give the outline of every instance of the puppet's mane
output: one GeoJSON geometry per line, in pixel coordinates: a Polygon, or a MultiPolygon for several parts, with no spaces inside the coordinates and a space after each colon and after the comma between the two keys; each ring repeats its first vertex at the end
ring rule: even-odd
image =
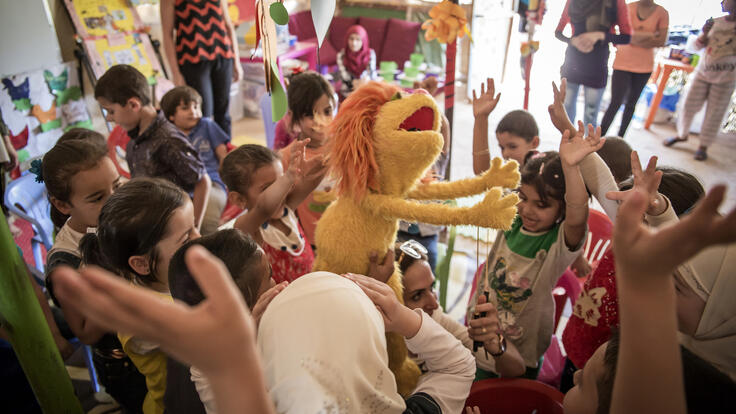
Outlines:
{"type": "Polygon", "coordinates": [[[380,108],[392,98],[400,89],[396,86],[378,82],[369,82],[352,93],[340,107],[337,115],[330,126],[330,134],[331,138],[328,150],[328,165],[332,174],[340,179],[337,188],[338,194],[348,194],[360,200],[369,188],[377,189],[376,177],[378,169],[373,146],[373,130],[380,108]]]}

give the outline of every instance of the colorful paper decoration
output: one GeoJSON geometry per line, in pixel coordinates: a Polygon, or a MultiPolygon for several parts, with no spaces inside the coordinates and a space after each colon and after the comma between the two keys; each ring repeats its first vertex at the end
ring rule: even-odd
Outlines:
{"type": "Polygon", "coordinates": [[[465,10],[460,6],[448,0],[444,0],[432,8],[429,13],[431,18],[423,23],[421,28],[425,30],[425,40],[430,41],[436,39],[441,43],[450,44],[458,38],[456,37],[462,37],[466,34],[473,41],[467,26],[467,20],[465,10]]]}
{"type": "Polygon", "coordinates": [[[18,111],[27,111],[31,106],[29,95],[29,81],[27,76],[23,81],[16,85],[9,78],[3,78],[2,81],[4,87],[8,92],[13,103],[18,111]]]}
{"type": "Polygon", "coordinates": [[[44,70],[44,78],[52,92],[61,91],[67,89],[68,77],[68,70],[66,67],[59,76],[55,76],[48,70],[44,70]]]}
{"type": "Polygon", "coordinates": [[[270,5],[269,10],[271,18],[279,25],[284,25],[288,24],[288,12],[282,2],[277,2],[270,5]]]}

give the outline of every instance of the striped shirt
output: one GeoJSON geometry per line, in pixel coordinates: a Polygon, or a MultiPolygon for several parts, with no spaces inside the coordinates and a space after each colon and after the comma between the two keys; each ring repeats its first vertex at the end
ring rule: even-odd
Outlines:
{"type": "Polygon", "coordinates": [[[195,64],[201,61],[209,61],[214,60],[219,56],[230,58],[234,57],[231,40],[226,27],[224,12],[220,0],[175,0],[176,51],[178,64],[182,65],[186,63],[195,64]]]}

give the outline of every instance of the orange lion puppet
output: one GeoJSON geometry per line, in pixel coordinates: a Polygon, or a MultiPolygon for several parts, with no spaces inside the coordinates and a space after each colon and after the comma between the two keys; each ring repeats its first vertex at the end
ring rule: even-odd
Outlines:
{"type": "MultiPolygon", "coordinates": [[[[314,269],[342,274],[347,272],[368,274],[370,251],[386,252],[394,246],[399,220],[444,225],[474,225],[508,230],[516,213],[517,196],[513,194],[503,196],[501,189],[492,187],[516,188],[519,181],[518,164],[513,161],[503,164],[500,158],[494,159],[489,170],[476,177],[450,182],[421,183],[421,179],[439,155],[443,146],[443,139],[440,133],[441,115],[433,98],[422,91],[411,94],[404,93],[398,87],[378,82],[369,82],[352,93],[342,105],[331,126],[331,138],[327,152],[330,171],[338,179],[336,200],[328,207],[318,223],[315,236],[317,253],[314,269]],[[470,207],[455,207],[437,203],[423,204],[415,200],[445,200],[485,193],[482,201],[470,207]]],[[[409,396],[416,385],[421,370],[409,359],[404,339],[397,334],[387,334],[389,366],[395,375],[399,394],[409,396]]],[[[387,282],[402,302],[402,276],[397,266],[387,282]]]]}

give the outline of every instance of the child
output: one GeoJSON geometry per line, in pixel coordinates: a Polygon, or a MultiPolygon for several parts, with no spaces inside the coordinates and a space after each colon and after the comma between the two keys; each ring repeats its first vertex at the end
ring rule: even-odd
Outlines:
{"type": "Polygon", "coordinates": [[[223,130],[209,117],[202,117],[201,104],[201,97],[196,90],[188,86],[177,86],[166,93],[161,100],[161,109],[164,113],[165,117],[184,133],[197,152],[206,169],[212,184],[208,197],[207,207],[205,211],[201,227],[201,233],[205,235],[216,231],[221,216],[227,201],[227,195],[226,188],[219,175],[219,167],[227,152],[227,144],[230,140],[223,130]]]}
{"type": "MultiPolygon", "coordinates": [[[[499,123],[496,129],[496,135],[503,158],[516,160],[521,167],[524,163],[528,152],[535,151],[539,144],[539,130],[535,119],[529,112],[522,110],[514,110],[505,115],[499,123]]],[[[488,77],[486,85],[481,85],[481,92],[479,97],[473,89],[473,112],[474,116],[473,137],[473,168],[476,175],[480,174],[490,168],[490,157],[488,145],[488,117],[495,108],[500,98],[500,93],[496,95],[494,80],[488,77]]]]}
{"type": "MultiPolygon", "coordinates": [[[[204,294],[187,268],[185,261],[186,252],[192,245],[201,245],[218,258],[222,260],[256,321],[256,326],[266,307],[275,296],[289,284],[283,281],[280,285],[275,285],[270,277],[271,269],[268,259],[263,250],[248,236],[236,229],[227,229],[191,241],[182,246],[174,255],[169,266],[169,284],[173,298],[178,299],[191,306],[195,306],[205,299],[204,294]]],[[[180,413],[191,412],[193,407],[204,405],[203,409],[210,414],[217,413],[210,383],[198,368],[181,365],[177,360],[169,358],[168,363],[166,406],[167,411],[180,413]]]]}
{"type": "Polygon", "coordinates": [[[522,168],[519,195],[518,214],[509,231],[499,233],[484,267],[484,274],[479,278],[474,295],[468,310],[468,320],[473,319],[479,294],[489,292],[489,300],[498,310],[501,334],[517,348],[524,359],[528,377],[535,378],[539,368],[539,360],[549,345],[553,327],[552,315],[554,307],[551,292],[560,275],[580,254],[587,232],[588,203],[586,190],[578,165],[586,155],[603,146],[599,131],[589,127],[587,140],[581,123],[579,129],[573,137],[567,130],[563,135],[559,153],[549,152],[532,157],[522,168]]]}
{"type": "MultiPolygon", "coordinates": [[[[624,308],[626,317],[622,324],[623,335],[617,351],[615,344],[599,349],[596,357],[578,376],[577,392],[566,397],[564,404],[566,413],[587,412],[677,412],[696,412],[696,405],[690,405],[690,385],[704,385],[708,391],[728,396],[733,395],[733,384],[723,383],[723,377],[701,365],[688,363],[692,356],[679,355],[674,317],[674,288],[670,274],[681,261],[710,245],[736,241],[736,210],[723,217],[716,210],[724,198],[725,186],[713,189],[684,221],[653,234],[639,223],[647,206],[647,195],[639,192],[623,202],[620,223],[613,231],[625,284],[621,293],[627,295],[624,308]],[[572,407],[573,398],[584,397],[583,406],[572,407]],[[610,406],[604,402],[610,394],[610,406]],[[650,260],[654,256],[664,260],[650,260]],[[717,381],[719,388],[711,387],[717,381]]],[[[60,294],[71,299],[79,310],[109,328],[129,331],[161,341],[167,351],[184,361],[204,366],[213,383],[218,405],[223,413],[239,413],[246,404],[258,412],[271,413],[275,410],[265,389],[267,382],[260,367],[258,354],[253,343],[255,336],[254,324],[226,270],[213,256],[199,248],[188,254],[187,263],[208,297],[199,307],[162,303],[149,292],[122,283],[104,271],[89,269],[82,270],[82,277],[67,268],[60,276],[60,294]]],[[[375,280],[358,279],[362,290],[370,293],[384,314],[385,322],[395,328],[400,306],[391,306],[392,293],[379,291],[375,280]]],[[[706,405],[706,412],[733,412],[733,408],[713,409],[706,405]]],[[[440,392],[448,388],[443,384],[430,394],[440,392]]],[[[714,397],[705,395],[703,400],[707,405],[714,397]]],[[[445,374],[443,382],[455,379],[445,374]]],[[[299,335],[286,329],[285,335],[299,335]]],[[[271,353],[276,348],[262,347],[271,353]]],[[[456,351],[446,352],[442,354],[455,355],[456,351]]]]}
{"type": "MultiPolygon", "coordinates": [[[[325,145],[327,141],[327,127],[334,117],[334,93],[329,83],[320,75],[314,72],[304,72],[293,77],[289,86],[289,103],[293,129],[299,133],[295,141],[309,140],[305,148],[305,160],[320,159],[325,155],[325,145]]],[[[336,183],[334,179],[323,174],[323,178],[312,193],[308,194],[304,201],[296,209],[296,213],[307,240],[314,250],[315,239],[314,235],[317,223],[331,201],[329,193],[336,183]]],[[[289,168],[288,162],[291,158],[291,153],[296,146],[293,142],[280,150],[284,170],[289,168]]]]}
{"type": "Polygon", "coordinates": [[[106,113],[106,121],[116,123],[126,130],[131,139],[126,148],[126,158],[132,177],[145,176],[165,178],[184,189],[192,197],[196,226],[200,228],[207,205],[208,194],[211,184],[205,168],[198,155],[183,133],[167,120],[162,112],[156,111],[152,104],[150,96],[150,87],[145,77],[134,67],[127,65],[115,65],[108,69],[95,86],[95,98],[106,113]]]}
{"type": "Polygon", "coordinates": [[[707,159],[707,149],[715,140],[721,128],[724,116],[731,103],[731,97],[736,85],[736,2],[729,0],[721,1],[722,10],[729,15],[707,20],[695,44],[698,49],[707,48],[696,68],[686,95],[682,114],[678,117],[677,130],[678,135],[664,140],[664,146],[671,146],[679,142],[687,141],[693,117],[702,107],[707,100],[705,116],[699,136],[700,145],[694,156],[695,160],[703,161],[707,159]]]}
{"type": "Polygon", "coordinates": [[[328,81],[319,74],[313,71],[306,71],[292,76],[287,89],[288,104],[289,110],[285,117],[277,123],[274,141],[274,149],[278,150],[287,146],[295,140],[309,138],[313,140],[311,147],[316,148],[320,147],[324,144],[326,128],[334,116],[336,104],[334,90],[328,81]]]}
{"type": "Polygon", "coordinates": [[[305,237],[293,211],[302,202],[321,180],[324,169],[321,158],[314,158],[309,161],[304,161],[304,148],[311,140],[307,140],[294,142],[288,169],[284,171],[279,155],[266,147],[250,144],[244,145],[232,151],[225,157],[220,173],[229,190],[228,197],[230,202],[247,211],[226,224],[221,228],[236,228],[251,236],[265,250],[273,269],[273,277],[276,282],[292,281],[298,277],[311,271],[314,255],[313,251],[305,237]]]}
{"type": "Polygon", "coordinates": [[[47,255],[47,265],[45,270],[47,291],[56,305],[62,310],[64,319],[75,336],[83,343],[94,346],[93,361],[100,382],[108,393],[126,409],[139,410],[145,394],[145,384],[143,376],[133,367],[129,358],[120,356],[121,345],[117,338],[76,311],[69,303],[56,298],[54,288],[55,275],[60,267],[66,266],[76,269],[81,263],[80,241],[90,228],[93,232],[97,226],[99,213],[104,203],[121,184],[121,178],[114,164],[108,157],[104,136],[88,129],[74,128],[64,134],[43,157],[40,178],[46,187],[51,207],[51,217],[58,230],[53,246],[47,255]]]}
{"type": "MultiPolygon", "coordinates": [[[[109,198],[100,211],[97,233],[88,233],[81,241],[80,248],[84,262],[105,268],[132,283],[150,289],[163,301],[171,301],[168,286],[168,268],[170,260],[176,250],[190,239],[200,237],[194,222],[193,207],[188,196],[177,186],[163,179],[140,177],[133,179],[119,189],[109,198]]],[[[143,413],[164,413],[164,398],[166,379],[166,356],[159,348],[158,344],[119,331],[118,337],[125,352],[145,377],[148,391],[142,406],[143,413]]]]}
{"type": "Polygon", "coordinates": [[[342,98],[347,97],[351,92],[359,87],[363,82],[376,79],[377,78],[376,67],[376,54],[374,50],[370,48],[369,39],[367,32],[361,25],[354,25],[349,27],[345,35],[345,48],[339,51],[336,58],[338,66],[339,79],[341,80],[340,94],[342,98]]]}

